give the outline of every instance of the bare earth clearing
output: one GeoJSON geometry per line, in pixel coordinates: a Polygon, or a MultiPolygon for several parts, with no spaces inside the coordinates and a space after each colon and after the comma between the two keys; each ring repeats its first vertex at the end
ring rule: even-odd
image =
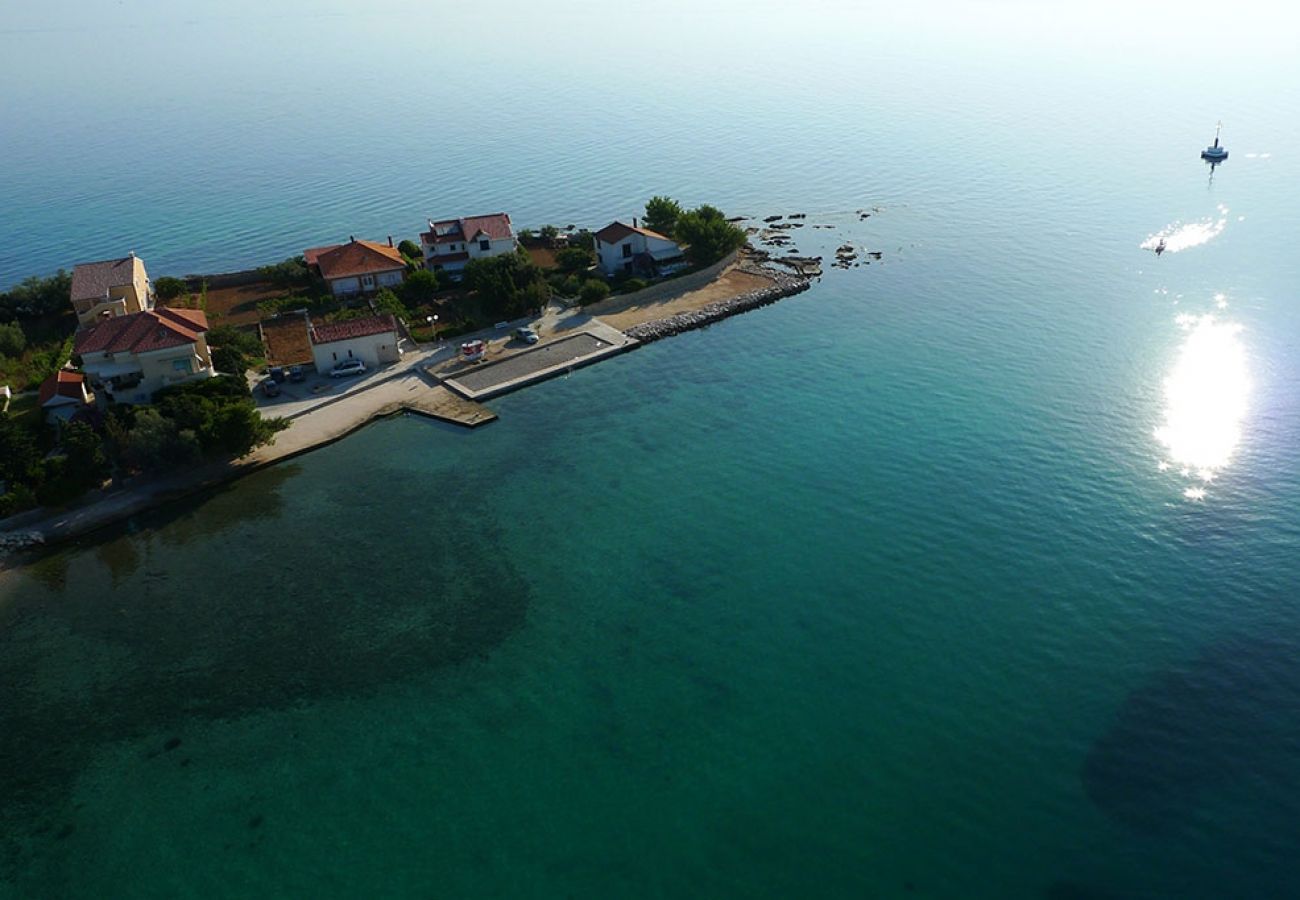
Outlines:
{"type": "Polygon", "coordinates": [[[733,298],[749,292],[769,287],[772,282],[764,277],[741,271],[733,267],[702,288],[660,301],[641,303],[632,295],[624,297],[613,297],[584,308],[585,312],[620,330],[625,330],[633,326],[668,318],[681,313],[697,311],[713,303],[733,298]]]}

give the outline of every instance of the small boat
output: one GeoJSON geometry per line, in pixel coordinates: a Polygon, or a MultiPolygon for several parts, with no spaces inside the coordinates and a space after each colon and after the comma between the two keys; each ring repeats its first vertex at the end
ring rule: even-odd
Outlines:
{"type": "Polygon", "coordinates": [[[1220,132],[1223,124],[1219,122],[1216,128],[1216,133],[1214,141],[1212,145],[1204,149],[1201,153],[1201,158],[1213,164],[1217,164],[1227,160],[1229,154],[1227,150],[1220,145],[1220,132]]]}
{"type": "Polygon", "coordinates": [[[1158,242],[1154,249],[1155,255],[1160,256],[1164,252],[1166,248],[1166,242],[1162,237],[1158,242]]]}
{"type": "Polygon", "coordinates": [[[466,362],[479,362],[485,357],[487,350],[487,346],[483,340],[475,339],[461,344],[460,351],[461,359],[466,362]]]}

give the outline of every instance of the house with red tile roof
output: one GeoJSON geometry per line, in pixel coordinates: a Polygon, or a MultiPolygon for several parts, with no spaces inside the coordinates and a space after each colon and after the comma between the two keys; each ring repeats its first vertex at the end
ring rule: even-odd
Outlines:
{"type": "Polygon", "coordinates": [[[152,290],[142,259],[131,253],[125,258],[75,265],[71,285],[71,299],[81,327],[94,324],[107,318],[141,312],[153,308],[152,290]]]}
{"type": "Polygon", "coordinates": [[[686,265],[680,246],[667,236],[638,226],[635,217],[630,225],[616,221],[595,232],[594,236],[598,265],[605,274],[611,276],[622,272],[654,276],[667,274],[686,265]]]}
{"type": "Polygon", "coordinates": [[[306,249],[303,255],[308,267],[317,271],[336,296],[374,292],[386,287],[393,288],[400,285],[405,278],[406,260],[393,245],[390,237],[387,245],[351,237],[348,243],[306,249]]]}
{"type": "Polygon", "coordinates": [[[505,212],[438,221],[428,220],[429,230],[420,235],[425,267],[432,271],[444,271],[458,278],[470,260],[515,252],[518,246],[509,215],[505,212]]]}
{"type": "Polygon", "coordinates": [[[352,359],[360,359],[368,368],[373,369],[399,360],[401,355],[397,320],[390,313],[308,326],[313,357],[317,371],[321,374],[328,374],[337,365],[352,359]]]}
{"type": "Polygon", "coordinates": [[[47,420],[69,421],[75,415],[94,403],[94,395],[87,390],[86,379],[83,373],[65,369],[61,369],[41,383],[38,393],[38,404],[44,410],[47,420]]]}
{"type": "Polygon", "coordinates": [[[201,310],[160,308],[108,319],[77,333],[74,343],[74,354],[78,355],[91,386],[97,391],[101,389],[115,402],[148,403],[155,391],[165,387],[214,375],[206,334],[208,327],[206,316],[201,310]]]}

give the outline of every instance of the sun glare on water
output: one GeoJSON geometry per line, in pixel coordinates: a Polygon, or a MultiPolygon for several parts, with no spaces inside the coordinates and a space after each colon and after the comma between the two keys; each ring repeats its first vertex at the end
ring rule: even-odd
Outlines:
{"type": "MultiPolygon", "coordinates": [[[[1202,484],[1211,482],[1218,471],[1228,465],[1240,440],[1250,389],[1245,348],[1240,339],[1241,325],[1219,321],[1213,315],[1185,316],[1176,319],[1186,336],[1173,367],[1163,382],[1165,404],[1163,422],[1155,431],[1155,437],[1167,449],[1168,459],[1160,462],[1162,472],[1175,465],[1187,477],[1194,477],[1202,484]]],[[[1203,488],[1194,485],[1183,493],[1188,499],[1201,500],[1206,495],[1203,488]]]]}

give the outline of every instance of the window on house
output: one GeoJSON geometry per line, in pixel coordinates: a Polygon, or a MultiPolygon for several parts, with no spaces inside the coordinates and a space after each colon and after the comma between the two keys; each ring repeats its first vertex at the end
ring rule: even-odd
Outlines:
{"type": "Polygon", "coordinates": [[[622,258],[630,258],[632,255],[632,248],[631,244],[624,244],[622,247],[622,258]]]}
{"type": "Polygon", "coordinates": [[[363,286],[373,286],[374,282],[373,276],[367,275],[362,277],[362,282],[363,286]]]}
{"type": "Polygon", "coordinates": [[[188,357],[172,359],[172,367],[174,371],[188,373],[192,372],[191,361],[188,357]]]}
{"type": "Polygon", "coordinates": [[[486,251],[490,250],[490,240],[481,240],[479,243],[479,250],[486,251]]]}

